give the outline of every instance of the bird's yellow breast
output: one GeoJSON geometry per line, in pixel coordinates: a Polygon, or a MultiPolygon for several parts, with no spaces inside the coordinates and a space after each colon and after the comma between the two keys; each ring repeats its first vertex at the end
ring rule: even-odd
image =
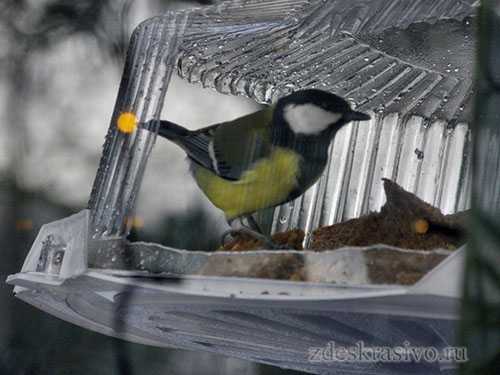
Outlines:
{"type": "Polygon", "coordinates": [[[299,167],[301,156],[295,152],[284,148],[275,147],[269,158],[263,159],[254,164],[253,168],[245,172],[239,180],[234,181],[223,179],[204,167],[196,166],[194,170],[194,176],[199,186],[214,205],[223,210],[229,220],[243,215],[252,213],[261,209],[274,206],[284,202],[297,185],[299,174],[299,167]]]}

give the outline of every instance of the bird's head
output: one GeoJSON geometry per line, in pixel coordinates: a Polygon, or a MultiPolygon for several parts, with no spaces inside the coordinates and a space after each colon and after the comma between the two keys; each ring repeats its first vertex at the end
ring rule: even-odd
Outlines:
{"type": "Polygon", "coordinates": [[[344,125],[352,121],[365,121],[370,119],[369,115],[362,112],[352,110],[350,104],[341,97],[325,91],[314,89],[305,89],[293,93],[280,99],[276,105],[275,114],[275,122],[285,125],[295,136],[315,136],[333,134],[344,125]]]}

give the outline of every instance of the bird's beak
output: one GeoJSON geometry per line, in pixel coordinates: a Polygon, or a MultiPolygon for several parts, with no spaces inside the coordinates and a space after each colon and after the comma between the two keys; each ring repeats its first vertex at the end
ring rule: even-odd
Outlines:
{"type": "Polygon", "coordinates": [[[343,116],[345,120],[349,122],[352,121],[366,121],[371,119],[371,116],[365,113],[361,112],[354,111],[350,111],[343,116]]]}

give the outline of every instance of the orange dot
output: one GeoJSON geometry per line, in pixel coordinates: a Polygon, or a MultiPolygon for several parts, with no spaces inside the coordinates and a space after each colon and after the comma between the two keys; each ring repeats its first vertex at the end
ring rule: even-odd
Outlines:
{"type": "Polygon", "coordinates": [[[131,228],[140,229],[144,227],[144,220],[142,217],[136,216],[126,217],[126,225],[131,228]]]}
{"type": "Polygon", "coordinates": [[[136,216],[133,219],[133,220],[132,224],[134,228],[140,229],[144,227],[144,219],[142,217],[136,216]]]}
{"type": "Polygon", "coordinates": [[[427,220],[423,219],[419,219],[415,221],[414,226],[415,232],[418,234],[424,234],[428,232],[429,228],[429,223],[427,220]]]}
{"type": "Polygon", "coordinates": [[[136,129],[137,125],[137,118],[135,114],[131,112],[125,112],[121,113],[117,121],[117,125],[119,130],[124,133],[128,133],[127,134],[131,133],[136,129]]]}

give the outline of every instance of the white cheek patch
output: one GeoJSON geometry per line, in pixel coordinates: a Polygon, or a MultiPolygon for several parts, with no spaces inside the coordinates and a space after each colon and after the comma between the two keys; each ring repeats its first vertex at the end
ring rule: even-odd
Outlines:
{"type": "Polygon", "coordinates": [[[284,109],[284,117],[295,134],[300,134],[298,133],[309,135],[317,134],[326,129],[329,125],[338,121],[342,116],[342,114],[330,112],[312,104],[303,104],[299,105],[289,104],[284,109]]]}

